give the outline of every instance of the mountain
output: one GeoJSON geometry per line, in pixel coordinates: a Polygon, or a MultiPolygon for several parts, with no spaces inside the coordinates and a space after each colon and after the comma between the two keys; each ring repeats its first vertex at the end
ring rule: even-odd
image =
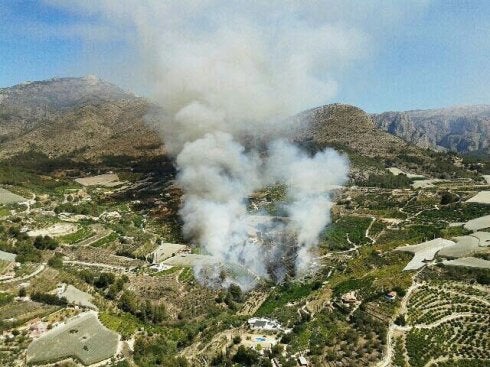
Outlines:
{"type": "Polygon", "coordinates": [[[377,157],[390,158],[399,153],[403,150],[407,150],[413,153],[417,153],[419,149],[413,147],[408,143],[397,137],[389,134],[384,131],[377,128],[372,119],[366,112],[354,106],[342,104],[331,104],[309,110],[302,113],[298,116],[304,125],[296,138],[297,142],[310,143],[317,147],[322,149],[327,146],[332,146],[352,151],[367,157],[377,157]]]}
{"type": "Polygon", "coordinates": [[[382,174],[386,172],[385,168],[391,166],[403,168],[413,173],[417,173],[429,176],[446,177],[457,174],[462,175],[466,174],[455,164],[457,159],[447,154],[421,148],[378,128],[373,117],[358,107],[342,104],[330,104],[303,112],[296,117],[303,126],[295,136],[294,140],[313,152],[326,147],[333,147],[348,154],[351,164],[352,175],[359,178],[366,177],[373,173],[382,174]]]}
{"type": "MultiPolygon", "coordinates": [[[[45,81],[25,83],[9,88],[0,89],[0,158],[12,157],[22,153],[28,157],[37,153],[52,158],[66,158],[80,162],[100,162],[109,159],[153,158],[165,155],[164,143],[159,136],[145,121],[145,114],[156,106],[147,101],[95,77],[79,78],[58,78],[45,81]]],[[[449,157],[425,150],[415,146],[379,128],[375,123],[376,119],[357,107],[340,104],[331,104],[303,112],[292,118],[297,120],[299,129],[287,137],[313,152],[328,146],[336,148],[348,154],[353,168],[359,177],[366,177],[371,172],[386,173],[385,166],[393,165],[420,173],[452,172],[454,167],[449,157]]]]}
{"type": "Polygon", "coordinates": [[[407,141],[424,148],[431,148],[447,150],[463,153],[477,153],[490,154],[490,105],[474,105],[472,106],[461,106],[439,109],[406,111],[402,112],[387,112],[371,115],[374,121],[378,127],[407,141]]]}
{"type": "Polygon", "coordinates": [[[123,155],[137,157],[147,154],[155,154],[163,152],[158,134],[146,128],[143,118],[150,106],[147,101],[93,76],[81,78],[56,78],[45,81],[29,82],[0,90],[0,156],[9,156],[22,152],[37,151],[51,157],[68,156],[83,160],[97,160],[104,156],[123,155]]]}

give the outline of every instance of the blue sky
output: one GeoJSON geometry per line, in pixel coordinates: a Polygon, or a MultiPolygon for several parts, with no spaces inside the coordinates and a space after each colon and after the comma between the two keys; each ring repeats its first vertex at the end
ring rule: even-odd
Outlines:
{"type": "MultiPolygon", "coordinates": [[[[490,104],[490,1],[464,0],[453,1],[435,0],[426,2],[415,11],[403,8],[408,16],[401,16],[399,21],[383,23],[374,31],[367,25],[364,30],[373,39],[370,52],[341,68],[336,68],[334,76],[338,84],[337,94],[330,102],[342,102],[356,105],[370,112],[430,108],[461,104],[490,104]]],[[[58,1],[2,0],[0,6],[0,87],[10,86],[26,80],[40,80],[58,76],[78,76],[93,74],[144,95],[147,90],[143,81],[137,77],[138,69],[133,67],[139,60],[133,43],[118,35],[122,29],[103,22],[98,14],[89,11],[75,2],[76,11],[58,1]]],[[[379,7],[366,24],[375,24],[386,10],[381,2],[379,7]]]]}

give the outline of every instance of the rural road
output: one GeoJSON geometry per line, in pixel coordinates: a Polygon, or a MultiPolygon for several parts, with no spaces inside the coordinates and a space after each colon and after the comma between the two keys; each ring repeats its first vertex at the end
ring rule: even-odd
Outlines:
{"type": "Polygon", "coordinates": [[[45,264],[41,264],[36,270],[29,274],[21,277],[17,277],[1,281],[3,282],[1,283],[10,283],[24,280],[29,279],[35,276],[44,270],[46,266],[45,264]]]}
{"type": "Polygon", "coordinates": [[[373,244],[377,243],[375,242],[377,241],[373,238],[369,236],[369,232],[372,226],[375,222],[377,217],[371,216],[372,221],[371,222],[367,228],[365,232],[365,237],[369,239],[372,243],[373,244]]]}
{"type": "Polygon", "coordinates": [[[110,265],[101,263],[92,263],[79,261],[73,260],[66,260],[65,259],[64,264],[69,264],[87,266],[99,267],[114,270],[120,270],[125,271],[129,270],[126,267],[114,265],[110,265]]]}
{"type": "Polygon", "coordinates": [[[406,313],[406,307],[409,299],[414,290],[423,285],[415,280],[419,272],[417,272],[413,277],[413,281],[411,286],[408,289],[405,296],[401,302],[399,311],[394,315],[393,319],[390,323],[387,334],[386,352],[383,358],[375,367],[388,367],[390,366],[393,354],[393,349],[392,342],[393,334],[395,330],[405,330],[405,327],[401,327],[395,324],[394,321],[398,315],[406,313]]]}

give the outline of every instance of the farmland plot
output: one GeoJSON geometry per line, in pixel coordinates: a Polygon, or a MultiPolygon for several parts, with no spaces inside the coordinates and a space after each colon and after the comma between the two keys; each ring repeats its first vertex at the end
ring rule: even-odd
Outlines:
{"type": "Polygon", "coordinates": [[[490,269],[490,261],[479,258],[471,257],[463,257],[458,259],[442,261],[444,265],[453,266],[470,267],[486,269],[490,269]]]}
{"type": "Polygon", "coordinates": [[[15,256],[15,254],[3,251],[0,250],[0,260],[7,261],[7,262],[11,262],[15,261],[16,254],[15,256]]]}
{"type": "Polygon", "coordinates": [[[439,255],[444,257],[457,258],[470,255],[479,251],[480,249],[480,241],[477,237],[473,236],[461,236],[454,238],[457,244],[450,246],[446,247],[440,250],[438,254],[439,255]]]}
{"type": "Polygon", "coordinates": [[[13,193],[3,188],[0,188],[0,204],[13,204],[22,202],[26,202],[28,200],[23,197],[13,193]]]}
{"type": "Polygon", "coordinates": [[[464,228],[468,230],[475,231],[482,230],[480,229],[490,228],[490,215],[486,215],[481,217],[470,220],[464,224],[464,228]]]}
{"type": "Polygon", "coordinates": [[[75,181],[80,184],[84,186],[100,186],[111,187],[121,185],[125,182],[120,182],[117,174],[108,173],[104,174],[75,179],[75,181]]]}
{"type": "Polygon", "coordinates": [[[480,192],[471,198],[466,201],[470,203],[490,204],[490,191],[482,191],[480,192]]]}
{"type": "Polygon", "coordinates": [[[27,351],[27,359],[28,363],[45,363],[64,359],[72,357],[78,359],[85,365],[90,365],[111,358],[117,351],[119,337],[116,333],[105,328],[99,321],[95,312],[88,312],[71,319],[65,324],[58,326],[30,344],[27,351]]]}
{"type": "Polygon", "coordinates": [[[412,259],[406,266],[403,270],[414,270],[419,269],[424,266],[426,261],[433,260],[436,253],[440,250],[446,247],[452,246],[455,244],[453,241],[447,240],[440,238],[438,238],[433,240],[424,242],[416,245],[403,246],[396,249],[397,251],[401,251],[414,253],[415,256],[412,259]]]}
{"type": "Polygon", "coordinates": [[[93,296],[85,292],[78,289],[71,285],[63,285],[64,289],[62,293],[61,291],[59,296],[67,298],[68,303],[77,305],[93,309],[98,309],[92,302],[93,296]]]}
{"type": "Polygon", "coordinates": [[[486,326],[490,323],[489,299],[490,295],[487,290],[461,283],[445,283],[431,282],[420,287],[414,292],[408,303],[407,322],[406,349],[408,353],[409,365],[416,367],[429,365],[431,360],[451,358],[484,361],[488,362],[490,358],[490,337],[486,326]]]}

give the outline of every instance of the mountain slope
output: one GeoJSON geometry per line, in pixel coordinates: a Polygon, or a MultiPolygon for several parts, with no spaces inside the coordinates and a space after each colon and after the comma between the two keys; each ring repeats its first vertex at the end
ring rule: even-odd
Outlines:
{"type": "MultiPolygon", "coordinates": [[[[145,116],[150,109],[155,107],[150,102],[94,77],[57,79],[20,85],[0,90],[0,158],[11,157],[21,153],[40,153],[51,158],[66,158],[77,161],[100,162],[108,157],[151,158],[165,155],[164,143],[159,136],[145,121],[145,116]]],[[[378,128],[372,117],[357,107],[339,104],[332,104],[306,111],[294,117],[299,127],[296,132],[288,137],[312,152],[329,146],[347,152],[358,177],[366,177],[369,172],[386,173],[385,166],[395,164],[412,172],[427,173],[454,172],[454,165],[449,156],[426,151],[378,128]]]]}
{"type": "Polygon", "coordinates": [[[149,154],[162,154],[160,139],[157,134],[146,127],[143,118],[149,107],[149,103],[111,84],[92,77],[84,78],[63,78],[18,85],[10,88],[0,89],[0,139],[1,143],[0,156],[8,156],[27,151],[37,151],[52,157],[66,156],[84,160],[96,160],[108,155],[125,155],[137,157],[149,154]]]}
{"type": "Polygon", "coordinates": [[[293,139],[311,151],[315,151],[330,146],[345,152],[349,155],[355,176],[365,177],[370,173],[375,172],[379,173],[386,172],[385,167],[394,165],[414,173],[442,177],[463,173],[456,166],[452,156],[424,149],[409,143],[400,138],[378,128],[370,115],[358,108],[350,105],[338,104],[330,104],[303,112],[297,117],[304,126],[293,139]]]}
{"type": "Polygon", "coordinates": [[[362,110],[354,106],[341,104],[330,104],[303,112],[299,116],[305,124],[305,128],[301,130],[296,140],[306,142],[311,142],[315,145],[320,148],[327,146],[337,146],[351,150],[368,157],[379,157],[388,158],[398,153],[403,149],[407,149],[416,152],[417,150],[410,146],[410,144],[377,128],[369,115],[362,110]]]}
{"type": "Polygon", "coordinates": [[[400,112],[388,112],[372,115],[373,119],[378,127],[402,138],[407,141],[424,148],[445,149],[462,153],[468,153],[472,152],[490,154],[490,105],[476,105],[472,106],[463,106],[429,110],[419,110],[400,112]]]}

